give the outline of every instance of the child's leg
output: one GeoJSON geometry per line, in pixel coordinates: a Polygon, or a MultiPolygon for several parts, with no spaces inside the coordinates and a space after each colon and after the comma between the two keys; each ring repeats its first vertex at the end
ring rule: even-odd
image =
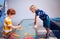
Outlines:
{"type": "Polygon", "coordinates": [[[47,32],[46,35],[46,37],[49,37],[50,33],[50,19],[47,15],[46,20],[43,21],[44,26],[47,32]]]}
{"type": "Polygon", "coordinates": [[[49,36],[50,34],[50,29],[48,28],[46,28],[47,34],[46,32],[46,36],[49,36]]]}
{"type": "Polygon", "coordinates": [[[11,35],[9,39],[18,39],[12,35],[11,35]]]}
{"type": "Polygon", "coordinates": [[[8,33],[7,33],[3,31],[3,34],[4,38],[7,38],[8,33]]]}
{"type": "Polygon", "coordinates": [[[46,27],[47,25],[46,29],[47,33],[46,34],[49,38],[50,32],[50,19],[47,15],[46,23],[46,27]]]}
{"type": "Polygon", "coordinates": [[[4,32],[4,39],[8,39],[10,37],[9,33],[4,32]]]}
{"type": "Polygon", "coordinates": [[[18,39],[13,35],[17,33],[15,32],[12,34],[11,34],[9,39],[18,39]]]}

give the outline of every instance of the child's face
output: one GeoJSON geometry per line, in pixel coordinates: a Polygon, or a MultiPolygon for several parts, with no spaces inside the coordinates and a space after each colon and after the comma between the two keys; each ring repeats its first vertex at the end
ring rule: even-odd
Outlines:
{"type": "Polygon", "coordinates": [[[34,14],[35,12],[35,8],[32,8],[31,10],[34,14]]]}
{"type": "Polygon", "coordinates": [[[15,16],[13,15],[9,15],[10,18],[13,18],[15,16]]]}
{"type": "Polygon", "coordinates": [[[35,7],[34,5],[30,7],[30,9],[34,14],[36,10],[36,5],[35,7]]]}

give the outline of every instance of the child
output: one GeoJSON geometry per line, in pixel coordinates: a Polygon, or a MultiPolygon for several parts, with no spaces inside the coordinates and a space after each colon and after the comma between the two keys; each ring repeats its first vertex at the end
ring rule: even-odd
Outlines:
{"type": "Polygon", "coordinates": [[[11,19],[16,13],[17,12],[13,9],[11,8],[7,10],[7,16],[4,21],[3,32],[4,30],[4,35],[6,38],[9,34],[10,33],[12,32],[12,29],[16,29],[22,27],[20,26],[13,26],[12,24],[12,20],[11,19]]]}
{"type": "Polygon", "coordinates": [[[49,29],[50,31],[49,27],[50,29],[50,19],[48,15],[42,10],[37,9],[35,5],[31,5],[30,8],[30,9],[34,14],[35,12],[35,23],[34,21],[35,25],[35,28],[39,27],[38,26],[38,18],[39,18],[43,21],[43,25],[47,31],[46,36],[47,37],[48,37],[50,33],[49,29]]]}

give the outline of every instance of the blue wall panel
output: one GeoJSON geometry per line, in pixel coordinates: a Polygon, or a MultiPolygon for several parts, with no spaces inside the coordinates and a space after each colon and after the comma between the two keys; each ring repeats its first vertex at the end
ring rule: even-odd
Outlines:
{"type": "Polygon", "coordinates": [[[0,9],[2,11],[0,13],[1,17],[0,15],[0,32],[3,28],[2,29],[3,25],[3,24],[5,16],[5,0],[0,0],[0,5],[3,5],[1,6],[0,7],[1,8],[2,6],[2,9],[0,9]],[[3,14],[1,14],[1,13],[2,13],[3,14]]]}

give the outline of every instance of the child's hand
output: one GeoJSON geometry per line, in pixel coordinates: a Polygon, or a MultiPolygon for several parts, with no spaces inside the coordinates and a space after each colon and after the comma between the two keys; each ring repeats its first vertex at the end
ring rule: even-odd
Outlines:
{"type": "Polygon", "coordinates": [[[37,28],[37,25],[35,25],[34,28],[37,28]]]}
{"type": "Polygon", "coordinates": [[[23,30],[23,27],[21,25],[16,29],[19,30],[23,30]]]}

